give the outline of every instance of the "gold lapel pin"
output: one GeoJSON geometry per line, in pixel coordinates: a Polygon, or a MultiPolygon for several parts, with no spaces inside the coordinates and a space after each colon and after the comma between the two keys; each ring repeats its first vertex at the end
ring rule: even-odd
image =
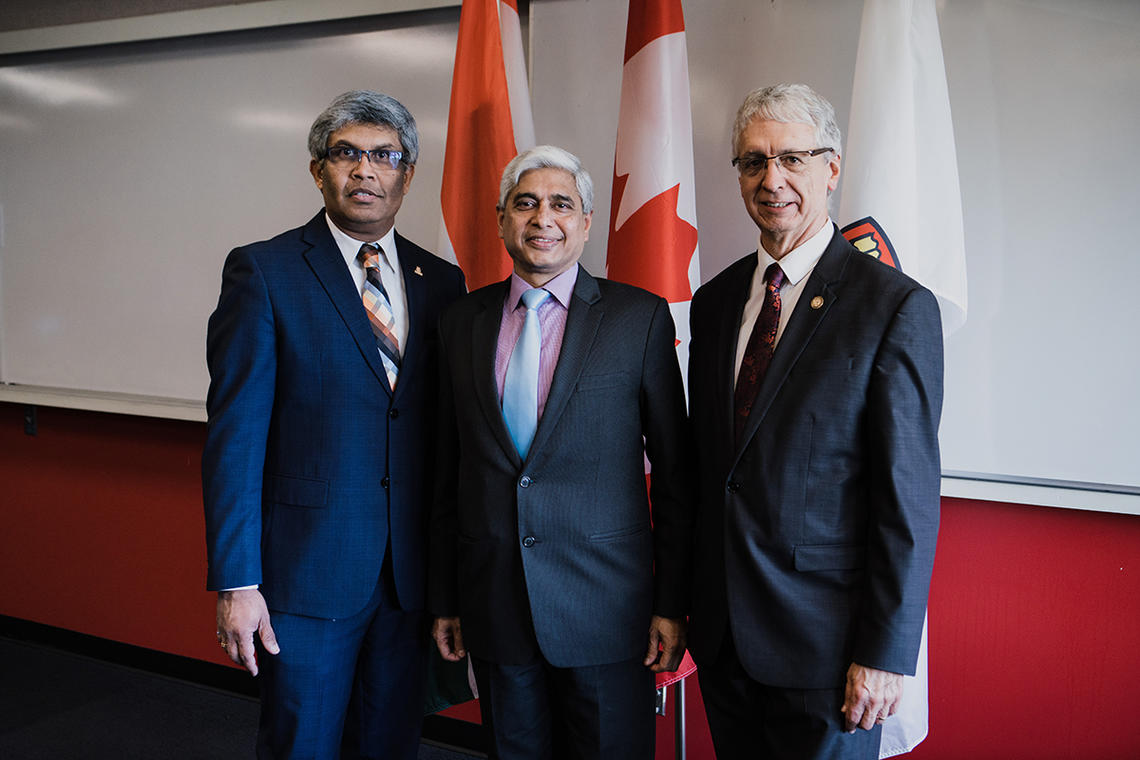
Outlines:
{"type": "Polygon", "coordinates": [[[417,265],[414,270],[414,274],[418,276],[423,276],[423,272],[420,266],[418,265],[417,265]]]}
{"type": "Polygon", "coordinates": [[[822,307],[824,303],[824,297],[816,295],[811,301],[810,305],[813,310],[816,310],[822,307]]]}

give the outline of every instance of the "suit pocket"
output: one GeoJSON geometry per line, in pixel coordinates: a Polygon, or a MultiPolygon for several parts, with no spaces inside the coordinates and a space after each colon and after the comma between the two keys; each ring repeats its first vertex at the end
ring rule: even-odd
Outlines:
{"type": "Polygon", "coordinates": [[[837,570],[852,570],[862,568],[865,563],[865,545],[843,544],[831,544],[829,545],[802,545],[794,547],[793,554],[794,566],[797,571],[806,572],[837,570]]]}
{"type": "Polygon", "coordinates": [[[648,530],[648,526],[644,524],[631,526],[614,530],[600,532],[592,534],[587,538],[590,543],[604,543],[616,541],[641,534],[648,530]]]}
{"type": "Polygon", "coordinates": [[[325,508],[327,504],[328,482],[324,480],[275,475],[266,476],[264,492],[266,500],[280,504],[313,508],[325,508]]]}

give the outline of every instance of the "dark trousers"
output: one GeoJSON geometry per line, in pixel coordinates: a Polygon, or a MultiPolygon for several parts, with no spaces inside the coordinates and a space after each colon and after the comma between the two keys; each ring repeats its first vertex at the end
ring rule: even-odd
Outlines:
{"type": "Polygon", "coordinates": [[[845,695],[844,689],[792,689],[764,685],[752,679],[741,665],[729,631],[716,659],[710,663],[699,663],[699,683],[716,754],[718,760],[877,760],[881,736],[881,726],[877,725],[870,731],[857,729],[855,734],[845,734],[841,710],[845,695]]]}
{"type": "Polygon", "coordinates": [[[414,760],[419,750],[428,639],[423,611],[406,612],[399,608],[387,563],[367,606],[353,617],[331,620],[271,612],[271,621],[282,651],[275,657],[258,648],[262,701],[257,756],[264,759],[303,758],[335,760],[339,757],[414,760]]]}
{"type": "Polygon", "coordinates": [[[653,674],[638,659],[606,665],[577,668],[555,668],[541,658],[526,665],[498,665],[473,657],[472,662],[479,691],[482,721],[489,734],[490,757],[502,760],[652,760],[654,753],[655,680],[653,674]]]}

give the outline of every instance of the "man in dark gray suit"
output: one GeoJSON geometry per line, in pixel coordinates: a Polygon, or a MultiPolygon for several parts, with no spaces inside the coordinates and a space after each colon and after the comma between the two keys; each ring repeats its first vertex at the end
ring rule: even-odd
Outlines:
{"type": "Polygon", "coordinates": [[[491,729],[493,756],[501,758],[653,758],[654,672],[676,669],[684,652],[689,579],[691,501],[683,387],[675,352],[674,327],[667,302],[643,290],[593,277],[578,265],[592,220],[592,182],[576,157],[559,148],[541,145],[516,157],[504,170],[498,212],[500,234],[515,265],[511,278],[469,294],[441,317],[441,473],[432,531],[430,594],[436,643],[445,659],[457,660],[470,650],[485,724],[491,729]],[[652,466],[652,521],[644,468],[646,454],[652,466]]]}
{"type": "Polygon", "coordinates": [[[829,220],[826,203],[840,176],[840,136],[830,104],[804,85],[778,85],[751,92],[738,112],[732,139],[744,205],[759,229],[759,249],[736,262],[696,292],[691,306],[690,409],[700,464],[694,605],[689,636],[718,758],[877,758],[882,722],[897,709],[904,674],[915,673],[939,520],[940,469],[937,436],[942,394],[942,351],[939,309],[932,294],[913,280],[853,248],[829,220]]]}

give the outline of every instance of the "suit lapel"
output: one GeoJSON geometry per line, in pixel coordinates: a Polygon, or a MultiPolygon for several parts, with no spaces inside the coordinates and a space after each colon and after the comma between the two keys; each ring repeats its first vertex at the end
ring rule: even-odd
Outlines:
{"type": "Polygon", "coordinates": [[[422,348],[422,333],[425,327],[427,305],[426,304],[429,285],[425,280],[422,265],[422,254],[397,233],[395,237],[398,260],[402,274],[407,305],[407,317],[409,321],[409,329],[405,343],[401,348],[401,364],[396,386],[396,396],[400,395],[402,389],[414,382],[419,368],[419,359],[422,348]]]}
{"type": "Polygon", "coordinates": [[[303,255],[347,327],[367,363],[386,393],[391,393],[373,333],[364,309],[360,295],[355,289],[353,279],[349,273],[342,255],[327,227],[323,210],[303,228],[302,240],[311,246],[303,255]]]}
{"type": "Polygon", "coordinates": [[[483,413],[496,440],[517,466],[522,464],[503,418],[495,374],[495,361],[499,331],[502,319],[503,302],[509,292],[509,280],[483,290],[482,301],[473,318],[471,338],[471,363],[475,392],[483,413]]]}
{"type": "Polygon", "coordinates": [[[544,409],[535,437],[528,454],[528,460],[532,459],[549,438],[568,402],[586,360],[604,314],[604,309],[597,281],[580,266],[567,317],[561,348],[544,409]]]}
{"type": "Polygon", "coordinates": [[[847,258],[847,242],[836,229],[831,240],[808,280],[777,346],[770,365],[758,392],[736,452],[737,457],[755,433],[781,387],[821,322],[837,298],[847,258]]]}
{"type": "Polygon", "coordinates": [[[720,358],[716,367],[716,387],[721,395],[717,403],[722,412],[718,417],[723,428],[721,440],[732,441],[734,434],[733,422],[735,414],[734,392],[736,377],[736,354],[744,309],[748,299],[754,274],[759,263],[755,252],[739,263],[729,280],[729,287],[724,300],[733,307],[720,310],[721,323],[717,332],[718,343],[715,355],[720,358]]]}

